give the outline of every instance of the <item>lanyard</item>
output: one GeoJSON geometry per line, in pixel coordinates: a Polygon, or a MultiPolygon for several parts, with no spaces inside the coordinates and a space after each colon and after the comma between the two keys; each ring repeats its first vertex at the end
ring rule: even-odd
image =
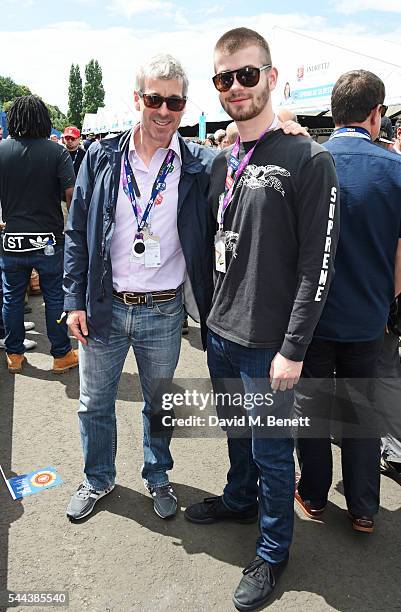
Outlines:
{"type": "Polygon", "coordinates": [[[77,148],[75,152],[75,154],[73,157],[70,151],[70,153],[73,165],[75,164],[78,154],[79,148],[77,148]]]}
{"type": "Polygon", "coordinates": [[[220,211],[220,217],[219,221],[220,231],[223,231],[224,213],[232,201],[235,187],[248,164],[255,149],[261,140],[268,132],[276,129],[279,122],[277,117],[275,115],[269,127],[263,131],[252,148],[245,155],[241,162],[238,159],[240,144],[240,137],[238,136],[228,161],[227,173],[225,183],[225,192],[220,211]]]}
{"type": "Polygon", "coordinates": [[[371,136],[369,132],[365,129],[360,127],[343,127],[335,129],[330,137],[330,140],[334,138],[343,137],[353,137],[365,139],[367,140],[371,140],[371,136]]]}
{"type": "Polygon", "coordinates": [[[151,210],[156,199],[161,191],[165,190],[166,186],[166,178],[169,172],[172,172],[174,168],[173,163],[175,152],[170,148],[159,170],[152,188],[151,196],[141,219],[139,219],[137,203],[134,190],[134,182],[136,184],[132,168],[128,158],[128,150],[127,148],[124,158],[124,165],[123,186],[127,185],[129,197],[137,223],[137,233],[140,234],[145,226],[151,210]]]}

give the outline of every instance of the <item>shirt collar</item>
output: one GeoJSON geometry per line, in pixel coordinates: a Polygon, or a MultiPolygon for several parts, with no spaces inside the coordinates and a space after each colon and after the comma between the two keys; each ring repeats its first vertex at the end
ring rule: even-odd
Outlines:
{"type": "MultiPolygon", "coordinates": [[[[175,132],[172,137],[170,144],[168,148],[173,150],[177,157],[182,162],[181,156],[181,152],[178,135],[178,132],[175,132]]],[[[129,143],[129,153],[134,152],[136,155],[136,151],[134,139],[134,135],[140,127],[140,122],[133,128],[129,143]]],[[[168,149],[161,149],[167,152],[168,149]]]]}

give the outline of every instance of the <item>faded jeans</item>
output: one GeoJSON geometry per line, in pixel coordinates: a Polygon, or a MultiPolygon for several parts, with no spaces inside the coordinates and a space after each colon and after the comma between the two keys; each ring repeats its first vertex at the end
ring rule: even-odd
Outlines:
{"type": "Polygon", "coordinates": [[[168,435],[156,436],[151,434],[151,416],[161,408],[152,401],[155,384],[159,379],[169,379],[173,377],[180,353],[183,314],[182,291],[173,300],[162,303],[153,303],[150,293],[146,305],[126,305],[117,298],[113,297],[113,313],[110,337],[107,345],[89,338],[87,346],[80,345],[80,405],[78,411],[84,459],[84,470],[88,484],[98,490],[103,490],[114,484],[116,475],[115,460],[117,444],[115,405],[120,377],[129,348],[133,348],[137,364],[144,402],[142,413],[143,421],[143,435],[144,463],[142,469],[142,478],[151,486],[163,486],[169,482],[167,471],[173,468],[173,460],[169,449],[172,431],[168,435]]]}

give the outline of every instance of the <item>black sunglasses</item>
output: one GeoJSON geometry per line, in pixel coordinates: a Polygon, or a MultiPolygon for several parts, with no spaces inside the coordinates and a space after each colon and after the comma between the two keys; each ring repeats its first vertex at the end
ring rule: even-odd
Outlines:
{"type": "Polygon", "coordinates": [[[232,86],[234,82],[234,76],[243,87],[253,87],[257,85],[260,79],[260,72],[271,68],[271,65],[265,65],[260,68],[252,66],[248,66],[232,71],[225,71],[217,74],[212,78],[215,88],[220,92],[227,92],[232,86]]]}
{"type": "Polygon", "coordinates": [[[160,95],[156,94],[146,94],[141,91],[137,91],[138,95],[144,100],[144,104],[147,108],[158,109],[162,106],[165,101],[168,110],[176,112],[182,111],[185,107],[187,99],[186,97],[179,97],[174,96],[164,97],[160,95]]]}

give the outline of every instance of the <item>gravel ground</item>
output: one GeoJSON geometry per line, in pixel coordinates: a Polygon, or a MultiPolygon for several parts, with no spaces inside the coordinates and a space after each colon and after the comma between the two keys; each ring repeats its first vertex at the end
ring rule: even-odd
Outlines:
{"type": "MultiPolygon", "coordinates": [[[[66,519],[65,510],[69,497],[81,479],[81,454],[76,413],[78,397],[78,371],[73,371],[57,377],[50,370],[52,362],[44,326],[44,310],[40,296],[30,299],[35,311],[28,317],[36,322],[36,330],[26,336],[38,340],[38,348],[27,355],[29,364],[21,375],[8,375],[2,354],[0,361],[0,462],[8,476],[51,465],[57,468],[64,482],[63,486],[14,502],[4,485],[0,483],[0,593],[23,591],[68,591],[70,611],[149,611],[202,612],[212,610],[226,612],[234,610],[231,598],[244,566],[253,558],[257,529],[255,525],[227,525],[193,526],[184,520],[182,509],[208,495],[219,494],[224,486],[227,463],[225,439],[173,439],[172,447],[175,464],[171,477],[179,497],[180,510],[174,519],[164,522],[154,514],[151,500],[144,489],[139,472],[142,460],[141,406],[136,365],[132,355],[127,359],[121,381],[117,406],[119,442],[117,486],[111,495],[98,503],[93,515],[79,524],[72,524],[66,519]]],[[[339,451],[334,448],[335,468],[334,483],[328,508],[322,521],[311,521],[296,513],[294,541],[289,566],[277,588],[277,597],[270,606],[271,611],[327,611],[357,612],[401,610],[400,579],[400,527],[401,483],[382,477],[382,499],[375,532],[369,536],[354,533],[346,517],[341,478],[339,451]]],[[[199,329],[190,323],[190,333],[183,341],[177,376],[207,377],[205,357],[200,348],[199,329]]]]}

